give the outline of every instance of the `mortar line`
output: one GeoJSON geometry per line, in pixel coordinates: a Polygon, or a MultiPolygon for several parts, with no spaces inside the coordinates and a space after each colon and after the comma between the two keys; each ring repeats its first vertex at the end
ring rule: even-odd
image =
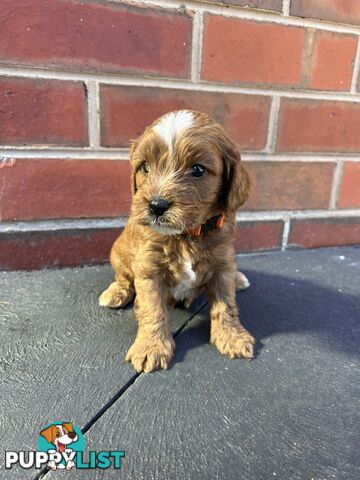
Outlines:
{"type": "MultiPolygon", "coordinates": [[[[124,216],[112,218],[65,219],[21,221],[4,221],[0,222],[0,234],[30,233],[35,232],[41,232],[48,233],[67,230],[79,230],[121,229],[125,227],[129,216],[124,216]]],[[[300,219],[333,218],[360,217],[360,209],[322,210],[311,209],[307,210],[298,210],[258,211],[238,212],[236,218],[238,224],[246,222],[287,221],[285,219],[300,219]]]]}
{"type": "Polygon", "coordinates": [[[202,52],[203,30],[203,14],[199,11],[195,11],[193,19],[192,40],[191,70],[191,80],[194,82],[199,82],[201,75],[202,52]]]}
{"type": "Polygon", "coordinates": [[[267,136],[266,144],[264,152],[269,153],[274,153],[276,145],[278,128],[279,117],[280,111],[280,97],[276,95],[277,96],[273,96],[269,116],[269,120],[267,136]]]}
{"type": "Polygon", "coordinates": [[[89,142],[91,148],[96,149],[100,149],[100,130],[99,107],[99,85],[97,81],[93,80],[88,80],[86,83],[87,88],[88,100],[88,120],[89,142]]]}
{"type": "Polygon", "coordinates": [[[311,153],[303,154],[305,153],[286,153],[258,152],[242,151],[242,158],[246,161],[270,161],[285,162],[289,161],[294,162],[310,162],[314,163],[323,162],[335,162],[342,158],[346,159],[347,161],[360,162],[360,155],[349,154],[349,155],[344,154],[332,153],[327,154],[311,153]]]}
{"type": "MultiPolygon", "coordinates": [[[[26,160],[39,159],[62,159],[93,160],[120,160],[129,161],[129,148],[124,148],[115,149],[107,148],[92,149],[88,147],[82,148],[71,148],[64,147],[60,148],[52,147],[33,148],[30,146],[25,147],[7,146],[0,146],[0,160],[13,159],[22,159],[26,160]]],[[[263,161],[286,162],[308,162],[312,163],[327,162],[336,162],[341,159],[351,162],[360,162],[360,154],[333,153],[331,152],[325,154],[321,154],[312,152],[306,153],[269,153],[264,150],[258,152],[246,150],[241,150],[241,156],[244,161],[254,162],[263,161]]]]}
{"type": "Polygon", "coordinates": [[[290,231],[290,223],[291,221],[290,216],[286,216],[288,217],[284,218],[283,233],[281,246],[281,250],[283,251],[287,249],[290,231]]]}
{"type": "Polygon", "coordinates": [[[5,146],[0,146],[0,161],[7,158],[24,159],[70,159],[68,158],[79,160],[129,160],[129,149],[121,149],[115,150],[98,148],[100,149],[93,149],[88,147],[82,148],[49,148],[47,147],[41,148],[5,146]]]}
{"type": "Polygon", "coordinates": [[[236,217],[237,223],[252,221],[272,221],[280,220],[285,221],[287,218],[294,219],[339,218],[360,216],[360,208],[355,209],[328,210],[328,209],[321,210],[317,209],[299,210],[289,210],[267,211],[252,211],[246,212],[238,211],[236,217]]]}
{"type": "Polygon", "coordinates": [[[343,171],[343,164],[344,164],[343,160],[339,160],[336,165],[333,176],[333,180],[332,185],[329,206],[330,209],[335,209],[337,206],[337,202],[338,200],[341,183],[343,171]]]}
{"type": "Polygon", "coordinates": [[[283,16],[284,16],[288,17],[290,14],[290,1],[292,0],[283,0],[283,11],[282,9],[283,16]]]}
{"type": "Polygon", "coordinates": [[[360,38],[359,36],[358,40],[356,53],[353,70],[350,92],[353,93],[357,93],[357,87],[359,79],[360,63],[360,38]]]}
{"type": "Polygon", "coordinates": [[[64,219],[21,221],[4,221],[0,222],[0,233],[19,233],[42,232],[52,232],[68,230],[80,230],[103,229],[120,229],[125,227],[128,217],[126,216],[120,216],[122,217],[110,218],[100,218],[78,219],[64,219]]]}
{"type": "MultiPolygon", "coordinates": [[[[193,0],[141,0],[142,5],[150,5],[162,8],[171,8],[180,11],[187,10],[200,11],[233,18],[246,19],[261,22],[268,22],[288,26],[292,26],[308,28],[316,28],[321,30],[325,30],[344,33],[350,33],[356,35],[360,35],[360,28],[356,26],[345,25],[343,24],[339,25],[335,23],[323,20],[309,19],[293,16],[284,16],[275,11],[275,12],[260,10],[254,10],[228,5],[224,9],[224,5],[208,4],[199,3],[193,0]]],[[[127,3],[133,5],[132,0],[112,0],[116,3],[127,3]]]]}
{"type": "Polygon", "coordinates": [[[97,81],[105,85],[124,86],[137,86],[139,87],[173,89],[210,92],[223,93],[235,93],[247,95],[253,95],[270,97],[276,95],[282,98],[292,98],[315,100],[328,100],[360,103],[360,92],[320,92],[308,90],[292,90],[289,88],[275,88],[261,84],[245,85],[239,85],[202,81],[195,83],[190,79],[162,78],[154,76],[152,77],[145,77],[117,74],[93,72],[68,72],[57,70],[23,67],[0,66],[0,75],[25,78],[48,79],[70,81],[78,81],[85,82],[93,80],[97,81]]]}

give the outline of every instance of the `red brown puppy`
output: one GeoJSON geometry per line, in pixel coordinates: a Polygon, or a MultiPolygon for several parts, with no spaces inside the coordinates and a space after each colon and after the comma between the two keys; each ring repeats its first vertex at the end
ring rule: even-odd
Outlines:
{"type": "Polygon", "coordinates": [[[246,277],[236,270],[234,239],[236,224],[236,211],[247,199],[249,188],[249,177],[241,162],[239,152],[235,144],[229,139],[221,125],[205,114],[187,110],[181,110],[164,115],[147,128],[141,137],[132,144],[130,158],[131,167],[132,199],[131,215],[124,230],[113,246],[110,257],[112,266],[115,271],[115,280],[100,296],[99,305],[116,308],[123,307],[135,298],[135,312],[138,323],[138,334],[126,357],[136,370],[148,372],[158,368],[166,368],[173,357],[175,345],[168,322],[168,307],[179,301],[184,301],[187,306],[205,288],[210,306],[211,328],[210,342],[222,353],[232,358],[240,357],[252,358],[254,339],[239,322],[236,300],[236,287],[245,288],[249,285],[246,277]]]}

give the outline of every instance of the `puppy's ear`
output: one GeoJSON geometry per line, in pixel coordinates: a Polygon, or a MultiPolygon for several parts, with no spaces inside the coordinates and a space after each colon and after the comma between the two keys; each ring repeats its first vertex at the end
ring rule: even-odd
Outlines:
{"type": "Polygon", "coordinates": [[[52,425],[46,429],[42,430],[40,433],[40,435],[44,437],[49,443],[53,443],[55,436],[56,427],[53,425],[52,425]]]}
{"type": "Polygon", "coordinates": [[[63,422],[62,426],[66,428],[68,432],[73,432],[73,427],[72,423],[67,423],[63,422]]]}
{"type": "Polygon", "coordinates": [[[227,138],[222,147],[223,167],[222,198],[222,202],[226,210],[230,212],[235,212],[245,202],[248,197],[250,186],[250,179],[249,175],[241,163],[240,154],[235,144],[227,138]]]}
{"type": "Polygon", "coordinates": [[[130,156],[131,176],[131,185],[132,195],[136,194],[137,189],[136,180],[136,172],[134,166],[134,157],[136,149],[138,145],[138,141],[136,140],[131,143],[130,152],[130,156]]]}

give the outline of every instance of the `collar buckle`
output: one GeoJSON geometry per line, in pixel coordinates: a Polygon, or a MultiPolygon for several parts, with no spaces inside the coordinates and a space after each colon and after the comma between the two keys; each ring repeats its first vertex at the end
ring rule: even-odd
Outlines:
{"type": "Polygon", "coordinates": [[[183,235],[195,236],[196,237],[200,236],[202,233],[206,233],[212,230],[216,229],[220,229],[223,227],[225,218],[225,214],[223,211],[222,213],[209,219],[203,224],[193,229],[190,229],[186,231],[183,235]]]}
{"type": "Polygon", "coordinates": [[[216,222],[216,228],[221,229],[223,226],[225,218],[225,216],[224,212],[222,212],[216,222]]]}

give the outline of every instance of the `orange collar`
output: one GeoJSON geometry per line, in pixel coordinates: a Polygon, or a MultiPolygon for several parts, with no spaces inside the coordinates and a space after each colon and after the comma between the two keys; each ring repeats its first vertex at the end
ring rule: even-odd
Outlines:
{"type": "Polygon", "coordinates": [[[198,236],[199,236],[204,233],[206,233],[212,230],[219,229],[221,229],[224,223],[225,215],[223,212],[220,214],[210,218],[203,224],[193,229],[190,229],[184,232],[183,235],[198,236]]]}

